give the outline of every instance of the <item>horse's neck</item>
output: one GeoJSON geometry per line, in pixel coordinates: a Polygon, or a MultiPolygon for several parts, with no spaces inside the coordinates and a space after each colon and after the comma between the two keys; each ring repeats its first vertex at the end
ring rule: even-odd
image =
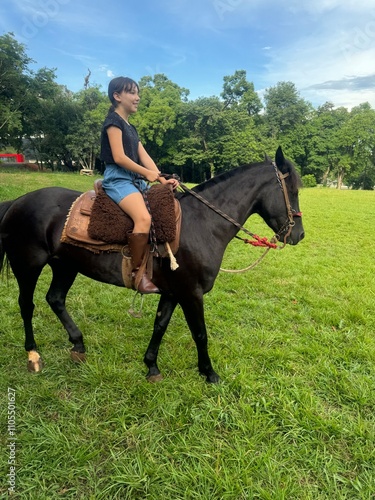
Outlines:
{"type": "Polygon", "coordinates": [[[198,193],[215,207],[228,215],[242,225],[254,211],[256,200],[259,199],[260,193],[263,188],[261,177],[256,165],[237,168],[230,176],[219,178],[216,182],[214,178],[204,186],[202,191],[198,190],[198,193]]]}
{"type": "Polygon", "coordinates": [[[215,256],[221,261],[222,254],[228,244],[238,232],[239,227],[214,211],[218,209],[242,226],[250,215],[256,210],[256,204],[260,197],[266,194],[266,182],[259,168],[253,167],[241,167],[229,175],[217,177],[197,187],[196,192],[211,204],[212,208],[206,206],[190,194],[181,200],[183,212],[182,222],[187,231],[183,231],[182,236],[184,240],[182,245],[190,248],[192,252],[201,251],[201,239],[196,239],[192,234],[203,235],[205,241],[213,253],[210,257],[215,261],[215,256]]]}

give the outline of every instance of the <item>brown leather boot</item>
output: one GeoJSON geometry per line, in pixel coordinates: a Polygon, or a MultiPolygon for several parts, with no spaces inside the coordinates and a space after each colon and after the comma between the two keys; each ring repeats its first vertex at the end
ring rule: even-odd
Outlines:
{"type": "Polygon", "coordinates": [[[160,293],[160,290],[152,283],[144,272],[140,275],[139,271],[148,248],[148,241],[149,237],[148,233],[130,233],[128,236],[128,242],[130,253],[132,260],[132,268],[133,288],[142,294],[160,293]]]}

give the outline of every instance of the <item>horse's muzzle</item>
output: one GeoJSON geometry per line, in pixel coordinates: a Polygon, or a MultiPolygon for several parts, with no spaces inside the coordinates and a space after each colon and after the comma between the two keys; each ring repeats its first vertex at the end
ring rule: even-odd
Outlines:
{"type": "Polygon", "coordinates": [[[299,234],[294,234],[292,231],[292,233],[287,240],[287,244],[292,245],[296,245],[305,237],[305,233],[303,229],[299,234]]]}

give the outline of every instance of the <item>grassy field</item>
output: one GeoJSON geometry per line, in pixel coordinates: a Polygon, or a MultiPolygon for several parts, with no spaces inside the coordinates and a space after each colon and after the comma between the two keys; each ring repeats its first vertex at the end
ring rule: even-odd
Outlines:
{"type": "MultiPolygon", "coordinates": [[[[146,369],[142,360],[152,329],[157,296],[146,297],[142,320],[129,316],[133,293],[79,277],[68,296],[67,307],[84,333],[89,356],[86,364],[76,366],[70,361],[68,337],[44,300],[50,274],[46,268],[36,291],[35,327],[40,351],[45,361],[44,372],[34,375],[27,372],[22,325],[17,302],[17,287],[13,276],[0,282],[1,404],[0,498],[6,497],[11,473],[15,475],[15,498],[35,500],[60,499],[282,500],[321,499],[371,500],[375,498],[375,325],[374,248],[375,192],[302,189],[300,199],[306,237],[298,246],[270,252],[257,268],[244,274],[219,274],[214,290],[206,296],[206,318],[212,362],[223,380],[216,386],[209,385],[197,374],[195,346],[180,310],[176,310],[161,347],[159,365],[165,380],[153,385],[145,380],[146,369]],[[15,392],[15,439],[8,434],[7,410],[15,392]]],[[[93,179],[70,174],[0,173],[0,200],[8,199],[45,185],[64,185],[82,190],[91,188],[93,179]]],[[[229,246],[222,266],[241,268],[253,262],[262,252],[235,240],[229,246]]],[[[251,217],[246,227],[268,238],[272,232],[256,217],[251,217]]]]}

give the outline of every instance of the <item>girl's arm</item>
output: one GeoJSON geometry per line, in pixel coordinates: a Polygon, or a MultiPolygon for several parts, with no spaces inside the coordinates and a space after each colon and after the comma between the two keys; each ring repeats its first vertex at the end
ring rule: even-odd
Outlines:
{"type": "MultiPolygon", "coordinates": [[[[147,152],[141,142],[139,142],[138,152],[140,161],[141,164],[148,169],[154,171],[160,172],[158,168],[153,160],[147,152]]],[[[174,190],[179,184],[179,182],[175,179],[169,179],[167,180],[163,177],[159,177],[158,180],[161,184],[170,184],[173,188],[174,190]]]]}
{"type": "Polygon", "coordinates": [[[157,171],[159,174],[160,172],[158,168],[153,160],[147,152],[141,142],[139,142],[138,149],[138,153],[140,162],[142,166],[150,170],[152,170],[157,171]]]}
{"type": "MultiPolygon", "coordinates": [[[[143,150],[149,158],[155,167],[150,169],[148,163],[144,166],[138,164],[132,160],[125,154],[122,141],[122,131],[117,127],[111,126],[107,128],[107,132],[112,154],[115,163],[120,166],[143,176],[150,182],[154,182],[159,180],[159,171],[154,163],[148,155],[142,146],[143,150]]],[[[140,154],[140,159],[143,165],[142,159],[140,154]]]]}

